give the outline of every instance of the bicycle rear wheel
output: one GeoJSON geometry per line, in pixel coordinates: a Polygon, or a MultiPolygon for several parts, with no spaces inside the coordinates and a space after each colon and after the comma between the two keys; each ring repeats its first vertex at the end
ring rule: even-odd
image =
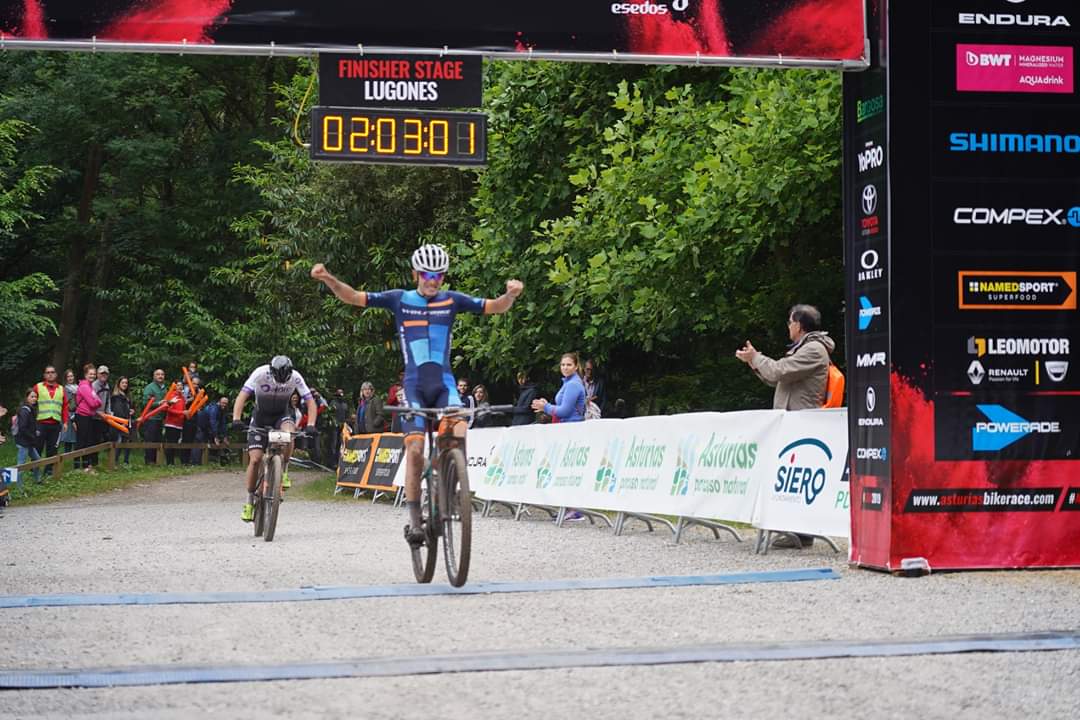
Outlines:
{"type": "Polygon", "coordinates": [[[259,467],[255,489],[254,500],[254,514],[253,519],[254,533],[255,537],[260,537],[263,535],[265,522],[264,507],[262,496],[262,490],[263,480],[266,470],[266,462],[261,462],[259,467]]]}
{"type": "Polygon", "coordinates": [[[433,494],[433,489],[438,486],[437,475],[432,471],[425,490],[421,509],[425,534],[424,544],[418,547],[410,547],[414,574],[418,583],[430,583],[434,574],[437,556],[437,535],[435,531],[435,515],[436,499],[433,494]]]}
{"type": "Polygon", "coordinates": [[[442,453],[441,461],[442,469],[441,520],[445,563],[450,584],[455,587],[462,587],[467,579],[471,553],[471,523],[472,507],[465,456],[461,448],[454,448],[442,453]]]}
{"type": "Polygon", "coordinates": [[[266,525],[264,531],[264,538],[265,542],[271,542],[274,536],[280,503],[280,489],[283,473],[283,459],[281,455],[274,455],[270,457],[267,481],[267,489],[263,499],[265,505],[264,512],[266,519],[266,525]]]}

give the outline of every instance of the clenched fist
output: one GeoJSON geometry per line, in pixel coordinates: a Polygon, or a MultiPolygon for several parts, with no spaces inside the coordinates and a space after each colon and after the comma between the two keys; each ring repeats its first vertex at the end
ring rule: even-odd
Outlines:
{"type": "Polygon", "coordinates": [[[520,280],[513,279],[506,281],[506,290],[507,294],[516,299],[523,291],[524,287],[523,283],[520,280]]]}

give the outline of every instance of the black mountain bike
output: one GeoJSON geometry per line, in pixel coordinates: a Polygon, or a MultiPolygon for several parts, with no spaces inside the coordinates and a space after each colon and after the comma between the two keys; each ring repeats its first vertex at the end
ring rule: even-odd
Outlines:
{"type": "Polygon", "coordinates": [[[446,570],[450,584],[455,587],[462,587],[467,579],[471,554],[472,518],[472,500],[469,485],[466,455],[452,434],[452,425],[439,432],[440,421],[444,418],[466,418],[471,415],[479,417],[489,414],[512,412],[514,405],[503,405],[478,408],[449,407],[445,408],[416,408],[385,406],[385,410],[400,414],[405,418],[421,415],[425,420],[428,455],[421,478],[422,488],[421,512],[424,541],[419,547],[410,545],[414,574],[419,583],[429,583],[433,578],[438,551],[437,546],[441,536],[446,570]]]}
{"type": "Polygon", "coordinates": [[[253,522],[255,537],[262,537],[267,542],[271,542],[274,536],[280,505],[282,501],[282,483],[284,471],[284,454],[293,438],[303,433],[292,431],[267,429],[268,444],[259,467],[255,491],[254,514],[253,522]]]}

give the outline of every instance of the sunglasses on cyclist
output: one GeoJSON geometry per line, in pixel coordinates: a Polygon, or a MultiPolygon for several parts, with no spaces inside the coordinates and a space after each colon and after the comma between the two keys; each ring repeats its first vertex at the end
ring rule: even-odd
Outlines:
{"type": "Polygon", "coordinates": [[[439,281],[444,279],[446,273],[442,272],[422,272],[418,273],[422,279],[426,281],[439,281]]]}

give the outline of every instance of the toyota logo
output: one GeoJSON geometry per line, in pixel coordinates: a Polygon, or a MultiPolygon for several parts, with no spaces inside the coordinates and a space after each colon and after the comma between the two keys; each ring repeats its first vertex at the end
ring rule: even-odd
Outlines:
{"type": "Polygon", "coordinates": [[[868,412],[873,412],[876,406],[876,392],[872,386],[867,388],[865,396],[866,406],[868,412]]]}
{"type": "Polygon", "coordinates": [[[870,215],[875,212],[877,204],[877,191],[875,185],[867,185],[863,187],[862,196],[862,208],[865,215],[870,215]]]}

